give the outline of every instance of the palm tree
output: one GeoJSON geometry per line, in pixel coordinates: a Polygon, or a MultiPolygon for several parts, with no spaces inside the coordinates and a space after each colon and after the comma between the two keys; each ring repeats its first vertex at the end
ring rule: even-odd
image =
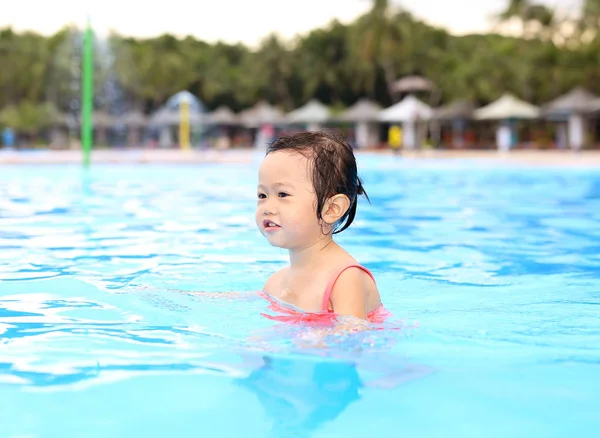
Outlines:
{"type": "Polygon", "coordinates": [[[551,41],[557,28],[555,11],[544,5],[538,4],[531,4],[525,12],[525,21],[536,25],[538,29],[535,36],[542,40],[551,41]]]}
{"type": "Polygon", "coordinates": [[[400,30],[395,21],[396,12],[400,9],[391,7],[389,0],[373,0],[373,5],[370,11],[358,19],[355,26],[352,41],[352,47],[356,50],[356,54],[361,63],[358,67],[359,74],[366,83],[368,91],[373,95],[374,92],[378,69],[383,70],[389,96],[393,98],[393,84],[397,78],[397,73],[394,63],[394,58],[401,49],[402,36],[400,30]]]}
{"type": "Polygon", "coordinates": [[[321,92],[330,96],[330,103],[338,104],[342,102],[345,96],[349,94],[340,84],[352,82],[351,67],[348,63],[350,47],[348,39],[349,27],[337,21],[333,21],[328,28],[313,30],[300,42],[297,48],[298,54],[298,60],[304,66],[301,73],[304,86],[304,101],[315,97],[321,92]]]}
{"type": "Polygon", "coordinates": [[[583,6],[583,10],[582,14],[581,23],[582,27],[586,30],[591,30],[597,32],[600,28],[600,0],[585,0],[583,6]]]}
{"type": "Polygon", "coordinates": [[[525,36],[527,32],[527,21],[525,18],[527,14],[527,11],[531,5],[530,0],[509,0],[505,10],[500,13],[497,18],[498,18],[499,23],[505,23],[513,19],[518,19],[521,23],[521,32],[522,36],[525,36]]]}
{"type": "Polygon", "coordinates": [[[508,4],[505,10],[498,15],[499,23],[505,23],[513,19],[518,19],[521,24],[521,36],[526,37],[533,35],[530,31],[532,25],[536,25],[538,30],[534,36],[546,39],[548,36],[551,40],[555,25],[555,15],[553,10],[544,5],[531,2],[531,0],[509,0],[508,4]]]}
{"type": "MultiPolygon", "coordinates": [[[[518,19],[521,24],[521,38],[529,38],[533,37],[551,43],[557,29],[554,11],[544,5],[533,3],[529,0],[509,0],[506,8],[498,17],[501,23],[507,22],[512,19],[518,19]]],[[[523,87],[521,91],[522,96],[527,99],[531,99],[533,92],[533,84],[536,69],[534,68],[535,60],[530,59],[522,64],[521,83],[523,87]]]]}
{"type": "MultiPolygon", "coordinates": [[[[252,82],[249,86],[255,85],[253,88],[261,88],[263,93],[269,95],[267,100],[280,103],[287,109],[293,108],[293,102],[288,85],[289,79],[293,72],[294,68],[294,63],[289,51],[282,40],[273,33],[263,40],[254,58],[249,59],[253,64],[257,77],[251,78],[252,82]],[[257,78],[262,78],[262,83],[257,87],[259,79],[257,78]]],[[[256,100],[259,96],[254,97],[256,100]]]]}

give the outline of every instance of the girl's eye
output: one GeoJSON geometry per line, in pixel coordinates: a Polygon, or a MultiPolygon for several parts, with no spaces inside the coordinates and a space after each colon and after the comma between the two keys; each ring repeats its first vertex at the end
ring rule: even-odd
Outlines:
{"type": "Polygon", "coordinates": [[[263,193],[259,193],[258,195],[258,199],[265,199],[266,197],[267,196],[263,193]]]}
{"type": "Polygon", "coordinates": [[[289,195],[289,194],[284,192],[280,192],[279,191],[278,196],[282,198],[290,196],[289,195]]]}

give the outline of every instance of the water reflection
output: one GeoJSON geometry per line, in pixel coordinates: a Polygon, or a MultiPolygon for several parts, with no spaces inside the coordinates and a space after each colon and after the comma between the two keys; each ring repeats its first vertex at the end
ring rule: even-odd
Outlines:
{"type": "MultiPolygon", "coordinates": [[[[351,360],[324,360],[322,355],[301,357],[278,357],[265,355],[256,362],[254,370],[246,377],[235,379],[237,384],[255,394],[271,420],[270,436],[283,437],[309,437],[315,431],[335,420],[352,404],[360,400],[364,390],[371,389],[389,390],[408,382],[425,377],[434,371],[429,367],[416,364],[407,364],[401,359],[388,354],[383,357],[368,354],[351,360]]],[[[326,350],[328,355],[336,352],[332,350],[326,350]]]]}
{"type": "Polygon", "coordinates": [[[332,361],[318,362],[311,360],[263,356],[261,366],[250,373],[247,377],[237,380],[237,384],[255,393],[258,399],[272,420],[271,436],[292,436],[297,437],[310,436],[312,432],[338,417],[348,406],[361,398],[360,391],[364,386],[355,363],[332,361]]]}

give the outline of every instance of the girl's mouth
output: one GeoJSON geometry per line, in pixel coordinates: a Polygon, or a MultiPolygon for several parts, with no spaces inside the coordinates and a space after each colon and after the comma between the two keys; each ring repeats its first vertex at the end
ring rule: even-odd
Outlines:
{"type": "Polygon", "coordinates": [[[267,231],[273,231],[280,228],[280,226],[274,222],[269,220],[264,220],[263,222],[263,226],[266,232],[267,231]]]}

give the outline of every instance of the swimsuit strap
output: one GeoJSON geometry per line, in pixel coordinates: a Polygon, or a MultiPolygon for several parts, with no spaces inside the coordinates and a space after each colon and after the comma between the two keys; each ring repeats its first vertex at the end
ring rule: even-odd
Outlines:
{"type": "Polygon", "coordinates": [[[354,265],[349,265],[340,270],[337,275],[332,278],[326,288],[323,298],[321,310],[324,313],[330,313],[329,307],[329,303],[332,291],[335,284],[338,279],[343,272],[350,268],[357,268],[363,271],[369,275],[375,283],[375,279],[373,275],[368,269],[361,265],[353,264],[354,265]]]}

